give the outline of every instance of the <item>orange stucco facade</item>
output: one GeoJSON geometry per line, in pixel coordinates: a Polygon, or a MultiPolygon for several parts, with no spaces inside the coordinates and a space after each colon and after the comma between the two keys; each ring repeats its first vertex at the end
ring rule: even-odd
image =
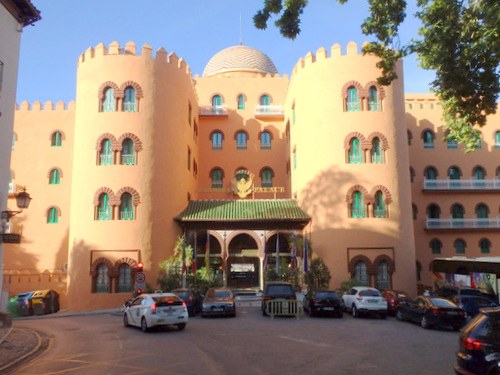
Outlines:
{"type": "MultiPolygon", "coordinates": [[[[354,42],[343,49],[335,44],[329,52],[323,48],[300,59],[290,76],[278,74],[268,56],[245,46],[232,47],[214,56],[201,76],[193,76],[185,60],[160,48],[155,54],[147,43],[139,50],[131,41],[122,47],[115,43],[88,48],[78,59],[76,100],[72,103],[20,103],[15,113],[15,143],[12,153],[13,186],[26,186],[34,201],[29,208],[12,220],[12,232],[22,234],[21,244],[5,244],[4,289],[11,294],[49,287],[62,292],[62,306],[72,311],[119,306],[130,294],[121,289],[126,268],[133,270],[142,261],[147,282],[155,289],[159,263],[168,258],[183,227],[174,219],[193,200],[294,199],[312,218],[300,235],[308,235],[315,255],[323,258],[332,273],[331,287],[337,288],[344,279],[363,273],[370,285],[393,287],[417,294],[417,284],[432,285],[429,263],[435,256],[453,256],[455,239],[463,239],[467,244],[465,256],[481,256],[480,240],[486,238],[491,242],[490,255],[498,255],[499,226],[483,230],[473,229],[443,230],[442,224],[426,222],[429,204],[439,205],[442,218],[452,217],[450,206],[458,202],[465,210],[464,217],[475,217],[479,202],[487,206],[491,217],[497,216],[500,187],[470,191],[425,189],[423,180],[429,165],[438,171],[437,179],[448,180],[449,167],[459,167],[463,179],[474,179],[474,167],[483,166],[486,180],[499,178],[494,133],[500,130],[499,116],[492,116],[484,128],[482,148],[468,155],[441,142],[443,135],[440,107],[432,95],[404,94],[402,63],[397,66],[398,79],[390,87],[377,86],[376,58],[362,55],[354,42]],[[254,186],[275,188],[257,190],[242,199],[234,193],[234,172],[243,170],[252,174],[254,186]],[[434,147],[424,146],[424,131],[434,133],[434,147]],[[438,238],[442,244],[440,254],[432,253],[429,242],[438,238]],[[104,268],[108,287],[103,293],[99,283],[104,268]],[[54,168],[59,171],[59,182],[52,181],[54,168]],[[54,132],[59,132],[59,144],[54,145],[54,132]],[[357,92],[353,107],[353,89],[357,92]]],[[[256,283],[252,287],[261,287],[265,243],[278,233],[291,234],[284,228],[274,231],[251,227],[226,230],[207,227],[200,231],[202,239],[208,231],[211,236],[210,253],[223,257],[226,245],[246,249],[244,255],[255,260],[256,283]],[[234,245],[239,236],[247,236],[246,244],[234,245]]]]}

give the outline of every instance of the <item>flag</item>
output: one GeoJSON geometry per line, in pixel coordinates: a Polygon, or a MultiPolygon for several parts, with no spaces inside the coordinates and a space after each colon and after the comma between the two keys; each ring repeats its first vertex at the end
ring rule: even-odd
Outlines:
{"type": "Polygon", "coordinates": [[[196,274],[196,262],[197,244],[197,234],[195,230],[194,235],[195,233],[194,240],[194,246],[192,256],[192,264],[191,262],[192,271],[193,275],[196,274]]]}
{"type": "Polygon", "coordinates": [[[181,274],[183,274],[185,273],[187,269],[186,268],[186,258],[185,237],[183,236],[181,240],[182,240],[182,269],[181,274]]]}
{"type": "Polygon", "coordinates": [[[304,272],[308,272],[308,248],[307,233],[305,237],[304,248],[304,272]]]}
{"type": "Polygon", "coordinates": [[[223,269],[225,274],[227,274],[228,270],[227,268],[227,264],[228,252],[226,248],[226,239],[224,235],[224,239],[223,260],[223,269]]]}
{"type": "Polygon", "coordinates": [[[266,240],[265,245],[265,250],[263,263],[264,267],[264,277],[267,272],[267,268],[268,264],[267,260],[268,254],[268,244],[266,240]]]}
{"type": "Polygon", "coordinates": [[[276,265],[276,269],[275,269],[277,274],[279,275],[280,260],[279,253],[279,233],[277,233],[276,247],[275,252],[276,265]]]}
{"type": "Polygon", "coordinates": [[[207,230],[206,248],[205,251],[205,266],[207,274],[208,276],[210,269],[210,235],[207,230]]]}
{"type": "Polygon", "coordinates": [[[296,257],[295,242],[294,244],[295,239],[292,239],[291,250],[291,272],[293,273],[295,270],[296,257]]]}

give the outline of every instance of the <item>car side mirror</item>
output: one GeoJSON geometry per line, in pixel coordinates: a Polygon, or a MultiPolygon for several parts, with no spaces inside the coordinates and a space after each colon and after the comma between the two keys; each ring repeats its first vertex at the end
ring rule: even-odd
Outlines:
{"type": "Polygon", "coordinates": [[[127,300],[127,302],[126,300],[124,306],[126,307],[130,307],[131,306],[130,301],[127,300]]]}

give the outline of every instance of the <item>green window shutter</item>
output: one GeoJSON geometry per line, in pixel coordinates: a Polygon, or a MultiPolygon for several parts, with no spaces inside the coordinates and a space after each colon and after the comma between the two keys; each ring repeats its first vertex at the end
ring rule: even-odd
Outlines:
{"type": "Polygon", "coordinates": [[[116,101],[114,97],[113,98],[114,91],[112,88],[108,88],[105,92],[105,97],[103,102],[102,111],[105,112],[114,112],[116,109],[116,101]]]}
{"type": "Polygon", "coordinates": [[[435,180],[437,176],[437,172],[434,168],[430,167],[428,169],[427,167],[425,174],[426,172],[426,178],[430,180],[435,180]]]}
{"type": "Polygon", "coordinates": [[[238,109],[240,110],[245,109],[245,97],[242,95],[241,94],[238,98],[238,109]]]}
{"type": "Polygon", "coordinates": [[[352,164],[357,164],[362,163],[362,155],[360,145],[360,141],[358,138],[354,138],[350,141],[349,158],[349,163],[352,164]]]}
{"type": "Polygon", "coordinates": [[[369,95],[368,110],[371,111],[380,111],[380,109],[379,98],[377,89],[373,86],[369,88],[369,95]]]}
{"type": "Polygon", "coordinates": [[[358,92],[356,88],[354,87],[350,87],[347,92],[347,111],[360,111],[360,102],[358,96],[358,92]]]}
{"type": "Polygon", "coordinates": [[[441,252],[441,242],[439,240],[435,239],[431,241],[431,244],[432,254],[440,254],[441,252]]]}
{"type": "Polygon", "coordinates": [[[487,239],[482,239],[480,242],[481,252],[482,254],[486,254],[490,253],[490,247],[491,245],[489,240],[487,239]]]}
{"type": "Polygon", "coordinates": [[[261,149],[271,149],[271,137],[269,132],[265,131],[266,132],[261,133],[261,149]]]}
{"type": "Polygon", "coordinates": [[[465,245],[464,241],[460,240],[457,240],[455,243],[455,247],[457,255],[458,254],[464,254],[465,252],[465,245]]]}
{"type": "Polygon", "coordinates": [[[476,167],[474,170],[474,179],[479,180],[484,180],[485,176],[485,174],[484,169],[480,167],[476,167]]]}
{"type": "Polygon", "coordinates": [[[212,134],[212,149],[215,150],[222,150],[222,135],[220,132],[216,132],[212,134]]]}
{"type": "Polygon", "coordinates": [[[358,191],[355,191],[353,195],[353,201],[351,207],[351,217],[354,218],[364,218],[365,216],[365,210],[362,193],[358,191]]]}
{"type": "Polygon", "coordinates": [[[112,165],[113,163],[113,154],[111,148],[111,140],[110,139],[106,139],[101,142],[100,160],[100,164],[103,165],[112,165]]]}
{"type": "Polygon", "coordinates": [[[430,148],[428,149],[434,148],[434,137],[432,133],[432,132],[427,130],[427,131],[424,132],[424,148],[430,148]]]}
{"type": "Polygon", "coordinates": [[[123,111],[126,112],[136,112],[137,110],[137,106],[136,91],[135,89],[131,87],[127,87],[124,94],[123,105],[123,111]]]}
{"type": "Polygon", "coordinates": [[[240,150],[246,150],[247,148],[247,137],[246,133],[242,132],[239,132],[237,135],[237,149],[240,150]]]}
{"type": "Polygon", "coordinates": [[[128,138],[123,141],[122,145],[121,164],[124,165],[135,165],[136,161],[136,156],[134,146],[134,142],[129,138],[128,138]]]}
{"type": "Polygon", "coordinates": [[[53,147],[58,147],[62,146],[62,137],[60,132],[56,132],[52,134],[51,145],[53,147]]]}
{"type": "Polygon", "coordinates": [[[386,218],[387,212],[383,193],[381,191],[377,191],[375,195],[374,218],[386,218]]]}
{"type": "Polygon", "coordinates": [[[111,220],[111,208],[109,204],[109,198],[108,194],[104,193],[100,195],[99,199],[98,216],[98,220],[111,220]]]}
{"type": "Polygon", "coordinates": [[[482,204],[478,206],[477,211],[477,217],[480,218],[488,218],[488,211],[487,207],[483,204],[482,204]]]}
{"type": "Polygon", "coordinates": [[[270,104],[270,97],[266,95],[263,95],[260,99],[260,105],[267,106],[271,105],[270,104]]]}
{"type": "Polygon", "coordinates": [[[261,186],[264,187],[272,187],[273,185],[273,177],[272,172],[271,170],[266,168],[266,169],[263,170],[262,175],[262,179],[261,186]]]}
{"type": "Polygon", "coordinates": [[[52,207],[49,211],[47,219],[47,223],[58,223],[58,210],[54,207],[52,207]]]}
{"type": "Polygon", "coordinates": [[[49,184],[60,184],[60,175],[59,170],[55,169],[53,169],[50,173],[50,177],[49,184]]]}
{"type": "Polygon", "coordinates": [[[121,197],[120,210],[120,220],[133,220],[134,218],[134,211],[133,200],[132,196],[128,193],[124,193],[121,197]]]}
{"type": "Polygon", "coordinates": [[[218,169],[214,169],[211,176],[212,178],[212,188],[222,188],[223,184],[223,177],[222,170],[218,169]]]}

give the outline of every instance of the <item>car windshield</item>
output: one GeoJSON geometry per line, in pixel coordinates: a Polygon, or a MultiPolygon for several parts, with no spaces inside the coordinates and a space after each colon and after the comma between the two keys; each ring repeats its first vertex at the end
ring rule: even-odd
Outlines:
{"type": "Polygon", "coordinates": [[[339,299],[339,298],[336,292],[316,292],[315,297],[315,298],[320,299],[339,299]]]}
{"type": "Polygon", "coordinates": [[[363,290],[359,292],[359,295],[363,297],[380,297],[380,295],[379,291],[375,290],[363,290]]]}
{"type": "Polygon", "coordinates": [[[190,296],[190,292],[188,291],[173,291],[172,293],[176,294],[178,296],[183,299],[188,299],[190,296]]]}
{"type": "Polygon", "coordinates": [[[269,285],[267,290],[269,295],[273,295],[294,294],[293,288],[289,285],[269,285]]]}
{"type": "Polygon", "coordinates": [[[430,298],[432,305],[442,307],[457,307],[455,304],[449,301],[444,299],[434,298],[430,298]]]}
{"type": "Polygon", "coordinates": [[[210,298],[227,298],[231,297],[231,292],[227,290],[210,290],[207,292],[207,296],[210,298]]]}

